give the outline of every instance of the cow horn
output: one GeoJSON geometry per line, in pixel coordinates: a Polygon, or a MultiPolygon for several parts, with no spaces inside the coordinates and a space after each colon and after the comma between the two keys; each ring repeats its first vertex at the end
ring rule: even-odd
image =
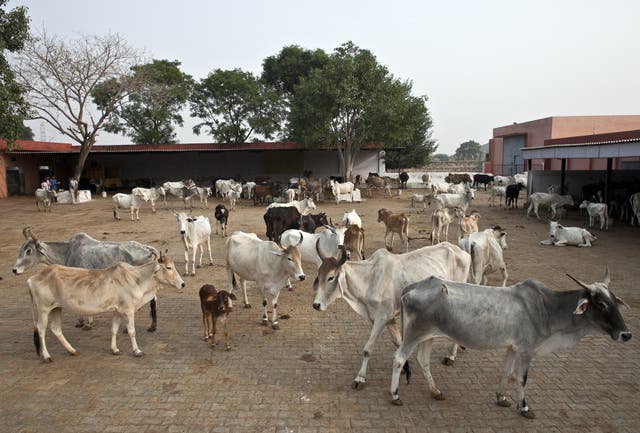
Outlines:
{"type": "Polygon", "coordinates": [[[337,232],[335,227],[331,225],[326,225],[325,223],[324,227],[328,230],[329,230],[333,233],[337,232]]]}
{"type": "Polygon", "coordinates": [[[338,267],[342,266],[346,261],[348,258],[348,254],[346,250],[343,245],[341,245],[337,247],[339,248],[337,249],[341,250],[341,256],[337,264],[338,267]]]}
{"type": "Polygon", "coordinates": [[[23,228],[23,235],[27,241],[30,238],[29,233],[31,226],[28,226],[23,228]]]}
{"type": "Polygon", "coordinates": [[[327,258],[321,252],[319,247],[320,239],[318,238],[316,242],[316,252],[317,252],[319,257],[323,260],[327,258]]]}
{"type": "Polygon", "coordinates": [[[301,231],[300,233],[300,238],[299,242],[294,246],[298,247],[303,241],[303,235],[301,231]]]}
{"type": "Polygon", "coordinates": [[[610,283],[610,275],[609,268],[607,265],[604,278],[602,282],[604,285],[608,287],[610,283]]]}
{"type": "MultiPolygon", "coordinates": [[[[28,226],[23,230],[23,234],[26,232],[29,236],[34,242],[38,242],[38,239],[36,235],[31,231],[32,227],[33,226],[28,226]]],[[[27,237],[25,234],[25,238],[27,237]]]]}
{"type": "Polygon", "coordinates": [[[589,293],[594,294],[595,290],[591,286],[587,284],[568,274],[566,274],[567,276],[573,280],[579,285],[586,289],[589,293]]]}

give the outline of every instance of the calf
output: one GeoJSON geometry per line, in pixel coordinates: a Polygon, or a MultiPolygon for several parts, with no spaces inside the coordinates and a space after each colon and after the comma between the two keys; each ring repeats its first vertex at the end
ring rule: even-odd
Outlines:
{"type": "Polygon", "coordinates": [[[435,183],[431,184],[431,189],[433,194],[447,193],[449,189],[451,184],[450,184],[446,182],[438,182],[440,183],[435,183]]]}
{"type": "Polygon", "coordinates": [[[344,246],[346,250],[352,254],[351,256],[352,258],[354,253],[357,254],[359,260],[365,260],[364,250],[364,246],[365,238],[364,229],[353,224],[351,224],[346,226],[346,230],[344,236],[344,246]]]}
{"type": "Polygon", "coordinates": [[[208,198],[212,196],[212,188],[210,187],[196,187],[196,195],[200,198],[201,208],[203,204],[206,208],[208,208],[208,198]]]}
{"type": "MultiPolygon", "coordinates": [[[[432,217],[432,230],[431,235],[432,245],[436,244],[441,242],[441,236],[444,236],[446,242],[448,239],[448,232],[449,226],[453,219],[449,212],[449,209],[445,208],[438,208],[433,212],[432,217]]],[[[455,212],[457,216],[464,216],[464,215],[460,208],[455,208],[455,212]]]]}
{"type": "Polygon", "coordinates": [[[532,194],[529,198],[529,206],[527,210],[527,218],[529,217],[532,209],[539,220],[540,218],[538,210],[541,205],[550,207],[551,213],[551,219],[556,218],[557,208],[566,205],[573,206],[574,202],[571,195],[563,195],[544,193],[538,193],[540,192],[532,194]]]}
{"type": "Polygon", "coordinates": [[[220,231],[223,237],[227,237],[227,227],[229,212],[226,207],[222,204],[218,204],[215,208],[214,214],[216,221],[216,234],[218,234],[218,230],[220,227],[220,231]]]}
{"type": "Polygon", "coordinates": [[[505,205],[506,203],[506,186],[493,186],[491,192],[491,194],[488,200],[489,202],[489,207],[494,206],[495,206],[495,199],[498,198],[500,207],[502,206],[502,200],[505,199],[505,205]]]}
{"type": "Polygon", "coordinates": [[[342,223],[345,227],[352,224],[362,228],[362,222],[360,216],[356,213],[355,209],[351,209],[353,210],[349,212],[345,212],[343,215],[342,223]]]}
{"type": "Polygon", "coordinates": [[[577,227],[565,227],[555,221],[550,221],[549,234],[549,238],[546,240],[540,241],[541,244],[546,245],[564,246],[573,245],[583,247],[590,247],[592,242],[598,238],[585,229],[577,227]]]}
{"type": "Polygon", "coordinates": [[[390,251],[392,251],[395,234],[396,233],[400,234],[401,242],[404,240],[405,246],[405,252],[408,252],[408,228],[409,218],[403,213],[394,213],[384,208],[378,210],[378,222],[383,222],[386,228],[384,240],[386,248],[390,251]],[[388,246],[387,239],[389,233],[391,233],[391,244],[388,246]]]}
{"type": "Polygon", "coordinates": [[[215,346],[216,323],[219,317],[224,327],[225,348],[227,351],[231,349],[229,342],[229,336],[227,330],[227,322],[228,316],[232,309],[230,305],[230,300],[237,300],[235,295],[224,290],[218,292],[213,285],[205,284],[200,288],[199,293],[204,329],[204,340],[210,342],[211,346],[215,346]]]}
{"type": "Polygon", "coordinates": [[[600,223],[600,230],[606,229],[608,230],[609,225],[608,208],[607,204],[603,203],[592,203],[585,199],[579,206],[580,209],[586,209],[589,217],[589,227],[593,227],[596,218],[600,223]]]}
{"type": "Polygon", "coordinates": [[[209,219],[203,216],[199,216],[194,218],[183,212],[178,213],[174,211],[174,214],[177,220],[180,234],[185,248],[185,275],[189,275],[189,255],[191,252],[191,275],[195,275],[195,264],[197,251],[200,250],[200,258],[198,267],[201,267],[205,243],[207,248],[211,265],[213,265],[210,240],[211,230],[209,219]]]}
{"type": "Polygon", "coordinates": [[[494,228],[471,234],[467,237],[459,240],[458,245],[465,251],[471,255],[472,263],[468,281],[477,284],[487,284],[487,274],[500,270],[502,276],[502,281],[501,286],[505,286],[507,281],[508,276],[503,255],[503,250],[507,248],[506,237],[506,232],[499,226],[495,226],[494,228]]]}
{"type": "Polygon", "coordinates": [[[326,216],[326,213],[322,212],[318,214],[312,214],[302,215],[300,223],[301,225],[301,230],[302,230],[308,233],[314,233],[318,228],[326,226],[330,224],[326,216]]]}
{"type": "Polygon", "coordinates": [[[407,187],[407,183],[409,179],[409,177],[408,173],[404,172],[399,173],[400,187],[402,189],[406,189],[407,187]]]}
{"type": "Polygon", "coordinates": [[[459,239],[466,238],[469,234],[478,232],[478,222],[481,216],[477,211],[472,211],[470,215],[466,216],[464,215],[460,216],[459,227],[460,228],[459,239]]]}
{"type": "Polygon", "coordinates": [[[463,194],[439,194],[435,196],[435,201],[438,205],[438,207],[444,207],[453,208],[457,207],[461,208],[465,213],[469,205],[474,196],[473,190],[469,190],[463,194]]]}
{"type": "Polygon", "coordinates": [[[426,210],[427,206],[431,204],[431,202],[434,198],[433,194],[413,194],[410,198],[411,202],[411,206],[412,208],[416,208],[416,207],[415,203],[423,203],[423,210],[426,210]]]}
{"type": "Polygon", "coordinates": [[[635,193],[629,198],[629,202],[631,207],[631,224],[633,227],[634,223],[634,217],[640,226],[640,192],[636,193],[635,193]]]}
{"type": "Polygon", "coordinates": [[[506,206],[510,206],[513,208],[517,208],[517,203],[519,195],[520,190],[524,188],[524,186],[521,182],[506,186],[506,206]]]}

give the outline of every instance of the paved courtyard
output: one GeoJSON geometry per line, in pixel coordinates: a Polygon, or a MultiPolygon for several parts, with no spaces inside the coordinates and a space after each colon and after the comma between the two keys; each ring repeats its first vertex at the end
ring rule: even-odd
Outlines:
{"type": "MultiPolygon", "coordinates": [[[[198,269],[196,277],[186,277],[187,286],[182,294],[166,289],[158,294],[158,331],[148,334],[148,307],[141,308],[136,317],[138,341],[146,356],[134,359],[127,335],[118,336],[123,356],[110,355],[110,315],[98,315],[93,331],[77,330],[73,313],[63,311],[63,332],[79,354],[71,358],[50,332],[46,333],[53,364],[41,364],[33,345],[33,327],[26,281],[36,270],[14,277],[10,271],[23,240],[21,228],[30,224],[41,240],[64,240],[79,230],[100,239],[141,241],[169,251],[182,273],[184,260],[174,217],[169,210],[141,210],[141,222],[113,221],[110,201],[99,198],[85,205],[55,205],[51,214],[38,213],[31,198],[0,199],[0,218],[3,222],[0,246],[0,285],[4,299],[0,307],[0,430],[4,432],[418,432],[640,432],[640,357],[639,330],[640,229],[616,221],[609,232],[593,231],[599,238],[592,248],[559,248],[538,245],[546,236],[546,224],[524,218],[524,211],[487,208],[487,194],[479,193],[472,208],[480,210],[482,229],[499,224],[508,230],[507,264],[510,284],[534,276],[557,290],[577,288],[564,274],[568,272],[588,282],[602,279],[606,264],[611,268],[612,289],[632,307],[622,311],[634,339],[623,345],[603,335],[585,337],[576,348],[535,359],[529,373],[526,399],[538,417],[530,421],[518,415],[513,405],[509,410],[495,405],[495,389],[501,373],[504,352],[465,350],[451,368],[438,363],[448,347],[447,340],[439,340],[432,353],[432,373],[447,400],[433,401],[414,357],[414,376],[410,386],[401,381],[402,408],[391,405],[388,391],[394,347],[385,332],[370,359],[367,386],[362,390],[351,390],[351,383],[359,368],[371,325],[339,300],[322,313],[312,309],[314,268],[305,265],[308,280],[281,294],[279,302],[280,331],[260,326],[261,299],[252,284],[248,290],[253,309],[236,308],[229,320],[232,351],[203,342],[198,290],[206,282],[226,289],[226,272],[222,253],[223,239],[213,236],[215,266],[198,269]]],[[[367,256],[382,246],[383,226],[375,221],[380,207],[411,213],[410,237],[425,238],[431,218],[408,207],[408,200],[377,197],[355,205],[324,203],[319,207],[336,221],[354,206],[364,219],[367,256]]],[[[263,210],[244,203],[231,213],[230,230],[253,231],[264,237],[263,210]]],[[[573,213],[563,223],[584,226],[586,218],[573,213]]],[[[426,239],[414,239],[410,245],[412,249],[426,245],[426,239]]],[[[195,210],[194,214],[206,213],[213,222],[213,210],[195,210]]],[[[450,241],[457,237],[457,229],[451,228],[450,241]]],[[[515,396],[511,385],[507,395],[515,396]]],[[[499,283],[495,274],[489,281],[499,283]]]]}

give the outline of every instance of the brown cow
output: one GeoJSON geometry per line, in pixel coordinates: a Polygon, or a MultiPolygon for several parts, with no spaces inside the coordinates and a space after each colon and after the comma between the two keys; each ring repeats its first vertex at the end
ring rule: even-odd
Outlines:
{"type": "Polygon", "coordinates": [[[199,294],[203,318],[204,330],[204,341],[210,341],[211,346],[215,346],[216,323],[219,317],[223,323],[225,342],[225,349],[230,350],[229,338],[227,330],[227,319],[231,310],[228,299],[237,300],[235,295],[224,290],[218,292],[214,286],[209,284],[204,284],[200,289],[199,294]]]}

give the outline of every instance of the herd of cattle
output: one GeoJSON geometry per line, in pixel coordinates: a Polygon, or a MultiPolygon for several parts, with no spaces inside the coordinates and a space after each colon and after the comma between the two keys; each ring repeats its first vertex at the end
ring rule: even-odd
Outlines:
{"type": "MultiPolygon", "coordinates": [[[[244,307],[251,307],[245,284],[251,280],[262,293],[262,323],[279,330],[277,307],[280,290],[306,278],[302,263],[315,266],[313,309],[323,311],[338,298],[344,299],[355,312],[372,322],[371,332],[363,350],[363,362],[352,383],[355,389],[365,386],[368,361],[378,336],[387,328],[397,349],[394,356],[390,390],[393,404],[399,405],[398,380],[402,371],[410,381],[411,369],[407,359],[415,352],[434,399],[444,399],[431,376],[429,363],[433,338],[445,336],[455,342],[442,363],[452,366],[459,346],[480,349],[507,348],[503,377],[497,389],[497,405],[510,406],[504,392],[509,378],[516,377],[517,408],[522,416],[534,418],[523,393],[528,369],[533,356],[576,345],[585,334],[607,333],[613,340],[627,342],[631,337],[618,307],[626,304],[611,291],[608,269],[602,281],[588,284],[572,277],[580,289],[559,293],[532,279],[507,287],[507,271],[502,251],[507,247],[505,230],[498,226],[479,230],[480,213],[467,212],[474,197],[474,187],[492,187],[492,194],[516,199],[527,178],[489,178],[485,175],[449,175],[445,184],[432,184],[428,176],[422,178],[432,193],[411,196],[412,207],[418,202],[437,205],[432,215],[431,245],[409,251],[409,216],[383,208],[378,211],[378,222],[385,224],[385,249],[378,250],[365,259],[363,224],[355,209],[344,213],[341,225],[336,226],[324,213],[312,214],[322,197],[323,182],[303,178],[286,188],[248,182],[244,185],[231,180],[217,181],[214,188],[198,188],[192,181],[168,182],[157,188],[135,188],[131,194],[116,194],[113,198],[115,218],[119,209],[130,209],[132,220],[146,200],[155,212],[155,202],[170,194],[183,200],[185,206],[197,196],[205,207],[210,196],[228,199],[231,210],[242,196],[257,203],[270,202],[264,214],[267,241],[254,234],[237,231],[227,236],[228,208],[218,203],[214,215],[224,240],[224,253],[228,282],[227,291],[205,284],[200,290],[205,340],[215,344],[216,320],[223,322],[226,348],[230,347],[225,323],[236,299],[232,291],[242,289],[244,307]],[[459,228],[457,245],[448,242],[448,227],[456,219],[459,228]],[[485,286],[488,274],[501,272],[501,287],[485,286]],[[404,253],[392,253],[395,233],[401,237],[404,253]],[[287,199],[278,203],[277,187],[287,199]],[[268,314],[267,295],[271,296],[271,318],[268,314]]],[[[46,362],[52,361],[44,340],[47,326],[71,355],[76,352],[62,334],[60,309],[67,309],[81,316],[80,323],[90,328],[93,314],[113,312],[111,349],[114,354],[122,354],[115,343],[120,321],[124,317],[135,357],[143,355],[135,339],[134,312],[150,302],[152,322],[149,331],[157,329],[156,297],[159,286],[182,289],[185,285],[172,260],[155,248],[132,241],[117,243],[96,240],[81,232],[64,242],[43,241],[28,227],[23,230],[25,240],[12,271],[19,275],[41,262],[49,265],[27,280],[34,319],[34,341],[38,355],[46,362]]],[[[201,266],[205,248],[213,265],[210,241],[213,232],[208,217],[173,211],[185,255],[185,275],[195,275],[197,252],[201,266]]],[[[542,244],[589,246],[595,237],[586,230],[550,221],[550,235],[542,244]]],[[[560,207],[574,204],[572,197],[551,193],[531,194],[526,216],[546,205],[554,218],[560,207]]],[[[608,228],[607,205],[584,200],[580,207],[588,211],[590,227],[598,217],[602,228],[608,228]]],[[[360,183],[358,178],[354,183],[331,180],[327,184],[335,197],[360,183]]],[[[388,189],[391,181],[371,173],[366,181],[368,188],[388,189]]],[[[634,194],[630,204],[636,218],[640,213],[640,194],[634,194]]]]}

